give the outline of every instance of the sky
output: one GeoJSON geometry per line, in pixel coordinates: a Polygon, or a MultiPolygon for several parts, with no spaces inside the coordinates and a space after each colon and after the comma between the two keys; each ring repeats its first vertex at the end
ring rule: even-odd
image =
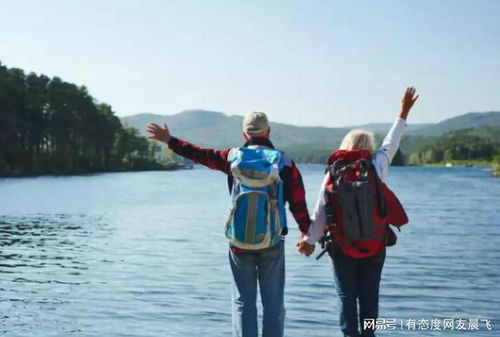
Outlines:
{"type": "Polygon", "coordinates": [[[142,0],[83,0],[0,0],[2,15],[0,22],[0,62],[5,65],[61,78],[66,81],[86,86],[93,97],[112,106],[118,116],[147,112],[170,115],[189,109],[205,109],[240,115],[253,111],[265,111],[271,120],[290,124],[332,127],[391,121],[397,115],[401,96],[406,86],[413,85],[421,95],[408,121],[414,123],[435,122],[468,112],[500,110],[500,0],[386,0],[382,1],[294,0],[282,1],[202,0],[142,0]]]}

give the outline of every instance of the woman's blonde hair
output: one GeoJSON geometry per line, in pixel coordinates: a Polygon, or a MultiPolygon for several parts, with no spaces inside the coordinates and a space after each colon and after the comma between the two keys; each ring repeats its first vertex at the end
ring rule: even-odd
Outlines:
{"type": "Polygon", "coordinates": [[[349,132],[343,139],[340,146],[340,150],[367,150],[373,153],[375,149],[375,142],[373,133],[360,129],[354,129],[349,132]]]}

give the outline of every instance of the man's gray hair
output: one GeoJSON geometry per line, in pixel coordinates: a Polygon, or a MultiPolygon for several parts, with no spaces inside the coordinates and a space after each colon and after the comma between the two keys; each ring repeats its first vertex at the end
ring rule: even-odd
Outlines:
{"type": "Polygon", "coordinates": [[[359,129],[354,129],[349,132],[343,139],[340,146],[340,150],[367,150],[373,153],[375,149],[375,141],[373,133],[365,130],[359,129]]]}

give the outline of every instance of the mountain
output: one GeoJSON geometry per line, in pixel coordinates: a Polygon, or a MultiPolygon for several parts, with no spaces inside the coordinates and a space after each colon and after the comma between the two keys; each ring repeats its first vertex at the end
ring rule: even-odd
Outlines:
{"type": "Polygon", "coordinates": [[[500,125],[500,111],[491,111],[489,112],[471,112],[448,119],[447,119],[435,124],[431,124],[423,128],[415,130],[409,130],[408,134],[412,135],[427,136],[437,136],[445,133],[462,129],[471,128],[481,126],[496,126],[500,125]]]}
{"type": "MultiPolygon", "coordinates": [[[[198,145],[222,148],[238,146],[243,143],[241,132],[242,116],[230,116],[220,112],[201,110],[188,110],[174,115],[163,115],[148,113],[142,113],[121,118],[123,124],[138,129],[143,135],[147,135],[145,128],[150,123],[156,123],[160,125],[167,123],[173,135],[190,141],[198,145]]],[[[286,151],[298,161],[307,162],[322,162],[331,150],[337,148],[345,134],[353,128],[362,128],[376,133],[376,140],[380,143],[392,124],[386,123],[365,124],[353,127],[334,128],[324,127],[307,127],[271,122],[273,144],[286,151]]],[[[444,133],[461,129],[488,125],[493,126],[500,125],[500,112],[488,112],[484,113],[469,113],[434,124],[409,124],[407,132],[401,143],[401,150],[407,155],[430,143],[438,136],[444,133]]]]}
{"type": "MultiPolygon", "coordinates": [[[[352,129],[357,128],[367,130],[376,134],[385,134],[389,129],[392,125],[391,123],[371,123],[369,124],[365,124],[349,127],[348,128],[348,129],[352,129]]],[[[426,123],[414,124],[410,123],[407,127],[407,132],[411,132],[423,129],[433,125],[433,124],[426,123]]]]}
{"type": "MultiPolygon", "coordinates": [[[[438,123],[429,123],[415,124],[409,123],[406,133],[409,135],[427,137],[431,137],[438,136],[445,133],[462,129],[484,126],[491,126],[500,125],[500,111],[491,111],[489,112],[471,112],[448,119],[442,121],[438,123]]],[[[353,128],[361,128],[376,133],[385,133],[390,128],[391,124],[389,123],[372,123],[351,127],[353,128]]]]}
{"type": "MultiPolygon", "coordinates": [[[[184,138],[202,146],[231,147],[239,145],[243,142],[241,131],[242,120],[243,116],[229,116],[219,112],[203,110],[189,110],[173,115],[160,115],[148,113],[142,113],[121,118],[123,124],[137,129],[144,135],[148,134],[145,130],[148,123],[155,123],[161,125],[166,122],[174,135],[180,138],[184,138]]],[[[273,141],[276,146],[285,149],[295,146],[318,146],[331,149],[334,146],[338,146],[342,138],[349,130],[348,128],[306,127],[295,126],[286,124],[271,122],[272,136],[273,141]]]]}

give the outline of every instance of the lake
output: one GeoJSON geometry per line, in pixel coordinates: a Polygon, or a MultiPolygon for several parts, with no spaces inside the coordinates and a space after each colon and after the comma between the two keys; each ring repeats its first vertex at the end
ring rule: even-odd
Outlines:
{"type": "MultiPolygon", "coordinates": [[[[54,177],[0,178],[0,334],[8,336],[142,336],[161,336],[218,337],[231,336],[230,272],[227,260],[227,246],[223,231],[229,203],[225,175],[200,167],[190,170],[163,172],[136,172],[54,177]]],[[[397,246],[389,248],[381,282],[380,318],[396,321],[396,331],[379,331],[379,336],[499,336],[500,325],[500,181],[480,167],[429,168],[419,167],[396,167],[391,169],[388,183],[408,211],[410,223],[402,228],[397,246]],[[433,320],[454,319],[454,331],[423,329],[433,320]],[[479,321],[479,331],[461,331],[462,324],[469,329],[470,319],[479,321]],[[491,321],[493,332],[486,329],[487,320],[491,321]],[[412,320],[416,320],[416,331],[410,330],[412,320]]],[[[294,246],[298,235],[297,226],[289,215],[290,232],[287,238],[286,326],[285,335],[291,337],[316,337],[339,336],[338,311],[329,256],[318,261],[298,255],[294,246]]],[[[314,206],[323,174],[323,166],[301,166],[311,211],[314,206]]]]}

